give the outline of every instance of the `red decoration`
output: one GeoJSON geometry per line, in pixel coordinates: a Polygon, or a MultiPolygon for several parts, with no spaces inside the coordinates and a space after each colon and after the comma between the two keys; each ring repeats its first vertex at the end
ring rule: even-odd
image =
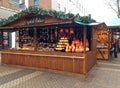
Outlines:
{"type": "Polygon", "coordinates": [[[101,34],[99,33],[101,32],[97,32],[97,35],[101,34]]]}
{"type": "Polygon", "coordinates": [[[79,46],[83,46],[83,44],[81,40],[79,43],[79,46]]]}
{"type": "Polygon", "coordinates": [[[69,30],[67,29],[64,30],[66,31],[64,32],[69,33],[69,30]]]}
{"type": "Polygon", "coordinates": [[[57,35],[57,31],[55,31],[55,35],[57,35]]]}
{"type": "Polygon", "coordinates": [[[70,28],[70,34],[74,34],[74,29],[72,28],[70,28]]]}
{"type": "Polygon", "coordinates": [[[65,31],[62,29],[60,29],[60,33],[63,33],[65,31]]]}
{"type": "Polygon", "coordinates": [[[3,44],[8,45],[8,40],[5,40],[4,39],[3,44]]]}

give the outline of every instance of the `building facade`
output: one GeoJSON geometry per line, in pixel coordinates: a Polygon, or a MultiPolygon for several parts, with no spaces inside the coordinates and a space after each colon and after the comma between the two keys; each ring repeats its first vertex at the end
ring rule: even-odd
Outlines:
{"type": "Polygon", "coordinates": [[[59,11],[64,11],[66,13],[71,13],[76,14],[78,13],[82,16],[87,16],[89,14],[85,6],[82,1],[83,0],[1,0],[0,2],[0,6],[14,10],[19,11],[23,10],[24,9],[29,7],[30,6],[34,6],[48,10],[51,9],[59,11]]]}
{"type": "Polygon", "coordinates": [[[59,11],[60,10],[65,12],[66,13],[70,13],[77,14],[78,13],[82,16],[86,16],[90,13],[88,12],[86,7],[82,1],[83,0],[58,0],[57,5],[57,10],[59,11]]]}

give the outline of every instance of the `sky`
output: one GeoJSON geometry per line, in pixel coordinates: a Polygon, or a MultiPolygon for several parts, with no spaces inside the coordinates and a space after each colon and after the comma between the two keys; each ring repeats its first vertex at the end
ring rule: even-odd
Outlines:
{"type": "Polygon", "coordinates": [[[85,5],[90,13],[92,13],[92,18],[96,20],[98,22],[109,22],[111,19],[116,18],[117,18],[117,17],[114,11],[109,7],[105,1],[106,0],[84,0],[85,5]]]}

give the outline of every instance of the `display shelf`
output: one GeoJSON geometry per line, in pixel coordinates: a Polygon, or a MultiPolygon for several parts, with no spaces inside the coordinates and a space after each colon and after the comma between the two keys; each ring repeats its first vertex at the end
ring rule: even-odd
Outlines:
{"type": "Polygon", "coordinates": [[[30,36],[29,31],[30,30],[23,30],[25,29],[19,31],[19,47],[24,48],[23,50],[26,49],[30,48],[31,46],[32,48],[33,39],[34,38],[30,36]]]}

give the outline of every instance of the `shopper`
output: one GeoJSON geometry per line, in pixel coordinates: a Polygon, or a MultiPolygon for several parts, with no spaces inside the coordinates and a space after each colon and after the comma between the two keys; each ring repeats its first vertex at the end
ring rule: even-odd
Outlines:
{"type": "Polygon", "coordinates": [[[112,45],[110,49],[110,56],[112,56],[114,51],[114,46],[112,45]]]}
{"type": "Polygon", "coordinates": [[[117,58],[118,57],[117,52],[118,54],[118,43],[116,38],[113,44],[114,49],[113,53],[114,51],[114,57],[117,58]]]}

